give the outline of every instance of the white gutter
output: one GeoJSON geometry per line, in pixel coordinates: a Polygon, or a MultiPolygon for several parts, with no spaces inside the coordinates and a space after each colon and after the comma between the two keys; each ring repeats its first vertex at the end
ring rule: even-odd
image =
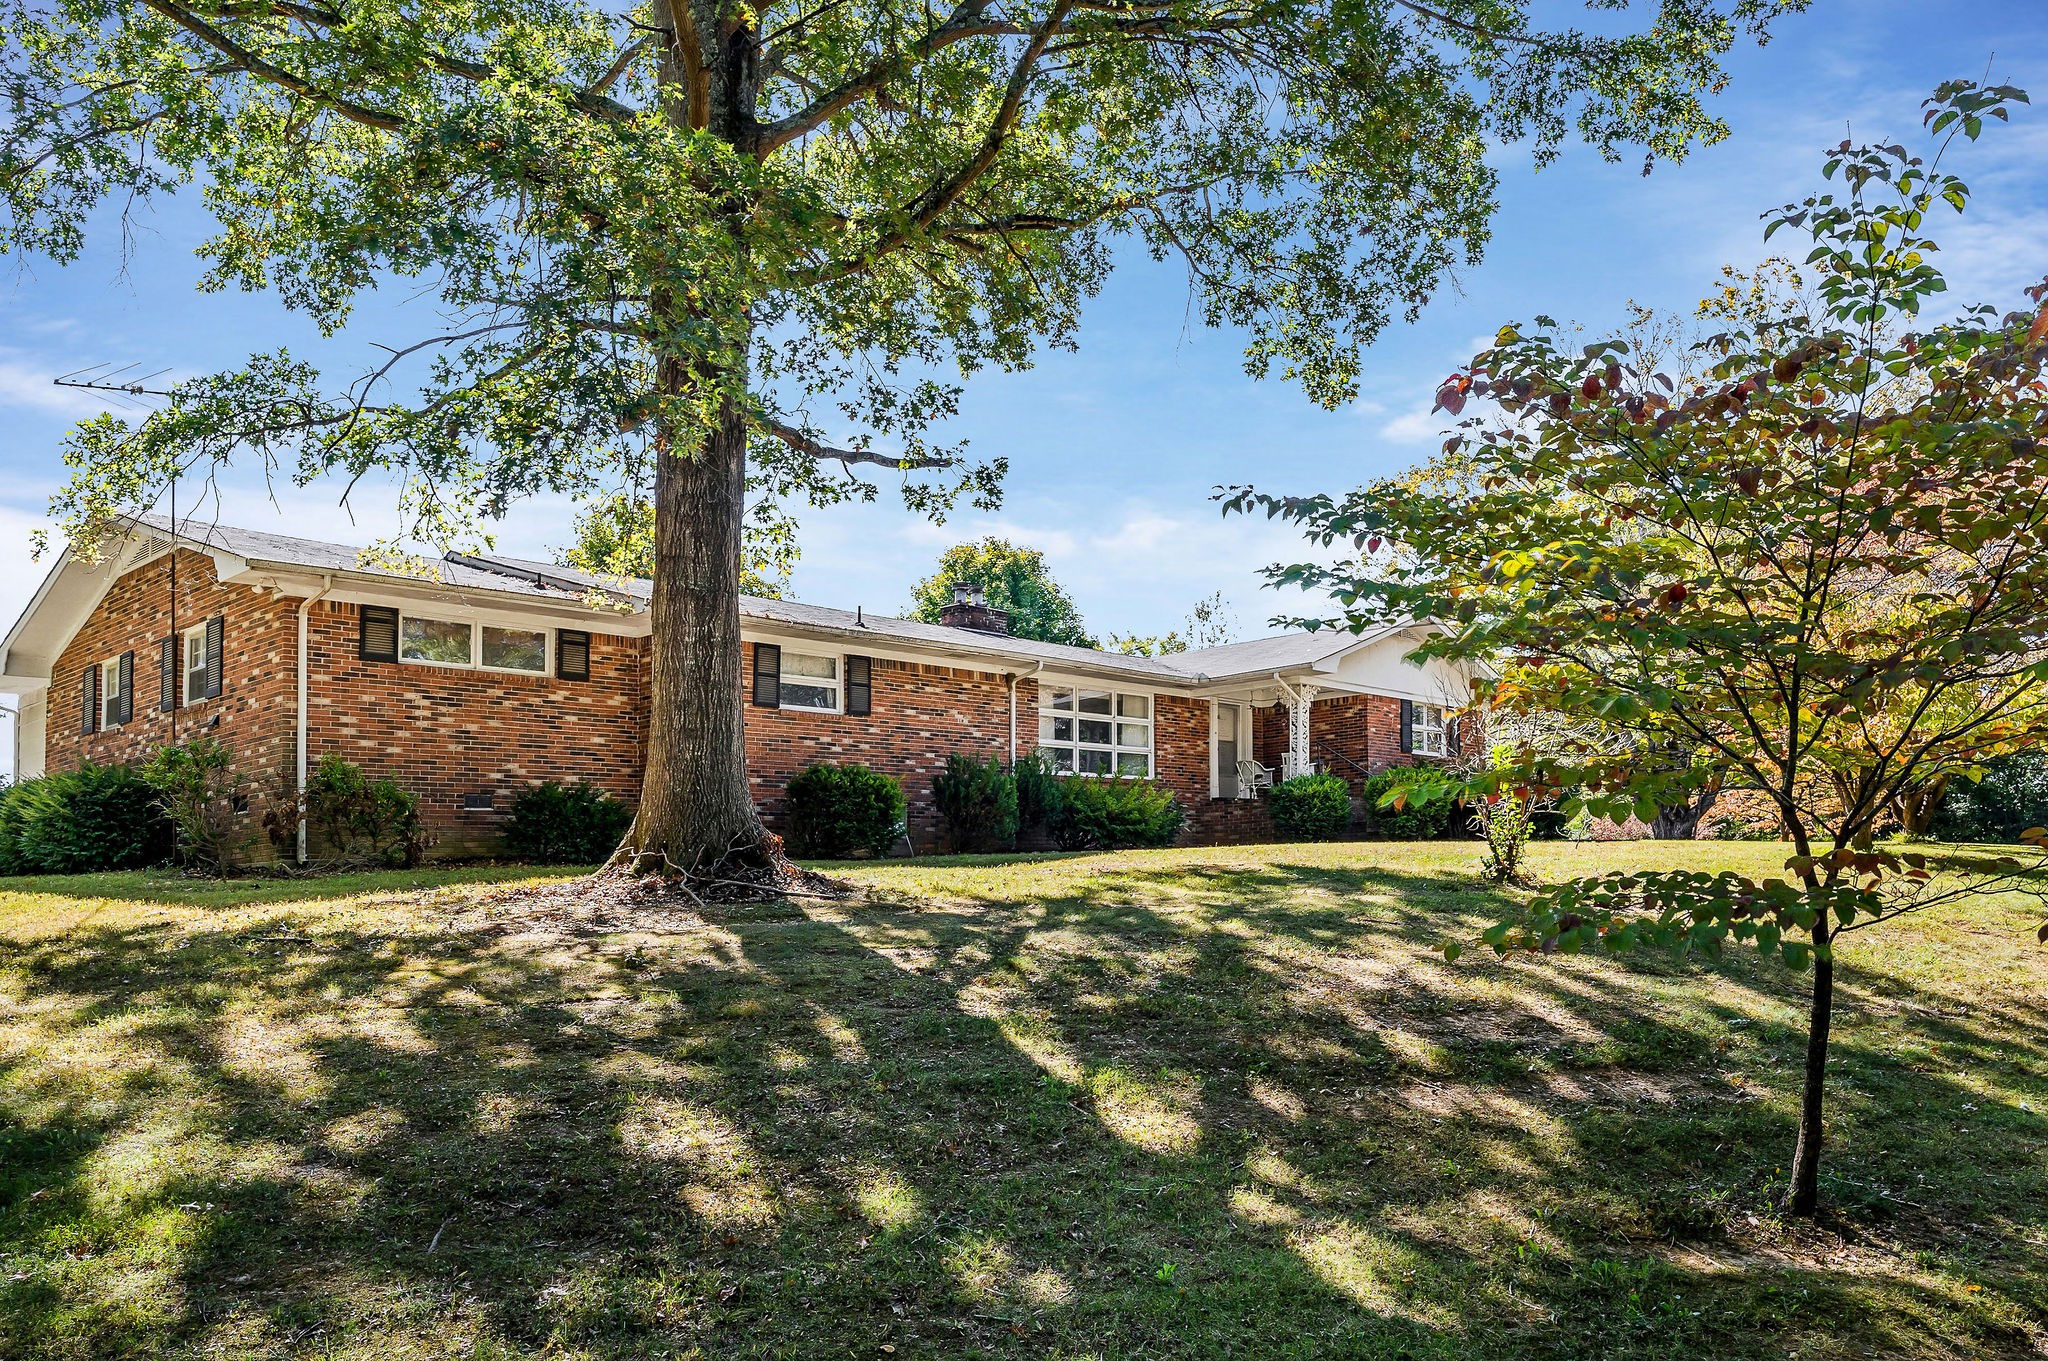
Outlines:
{"type": "Polygon", "coordinates": [[[305,814],[305,789],[309,774],[308,742],[309,668],[308,626],[311,607],[330,592],[333,586],[332,573],[322,574],[322,585],[319,592],[304,599],[297,610],[296,785],[298,799],[295,856],[301,866],[308,860],[308,835],[305,814]]]}

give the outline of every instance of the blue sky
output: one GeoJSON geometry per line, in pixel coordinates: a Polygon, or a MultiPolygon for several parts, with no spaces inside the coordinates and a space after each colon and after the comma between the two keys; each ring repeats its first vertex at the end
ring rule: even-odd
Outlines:
{"type": "MultiPolygon", "coordinates": [[[[2033,89],[2048,106],[2048,7],[2035,0],[1817,0],[1810,13],[1784,21],[1769,46],[1738,50],[1719,110],[1733,128],[1728,140],[1649,176],[1575,149],[1538,174],[1516,147],[1499,153],[1501,207],[1485,262],[1442,291],[1418,324],[1390,328],[1370,354],[1362,397],[1343,411],[1322,412],[1277,379],[1255,384],[1241,372],[1241,337],[1201,327],[1180,274],[1132,252],[1085,318],[1078,354],[1049,353],[1032,372],[976,378],[953,430],[980,455],[1007,454],[1012,466],[1004,510],[930,526],[891,503],[803,512],[804,553],[793,594],[813,602],[894,612],[947,544],[994,531],[1043,548],[1098,633],[1172,628],[1198,598],[1218,589],[1232,602],[1244,636],[1263,632],[1270,615],[1302,606],[1260,588],[1258,566],[1294,554],[1296,541],[1263,521],[1221,519],[1208,498],[1215,483],[1249,480],[1278,491],[1339,490],[1425,458],[1440,436],[1428,409],[1436,383],[1502,322],[1543,313],[1600,328],[1614,324],[1627,300],[1685,309],[1705,291],[1721,263],[1751,264],[1763,255],[1758,214],[1814,187],[1822,150],[1847,135],[1916,141],[1922,100],[1942,78],[1991,75],[2033,89]]],[[[192,249],[205,224],[183,206],[141,221],[124,266],[118,238],[69,269],[38,263],[0,284],[0,620],[12,621],[42,573],[26,545],[63,473],[57,448],[65,427],[94,405],[48,380],[78,366],[105,361],[190,372],[233,365],[251,351],[310,341],[309,329],[263,297],[195,294],[192,249]]],[[[2019,306],[2019,288],[2048,274],[2048,109],[2022,114],[1955,161],[1979,195],[1968,220],[1937,225],[1955,297],[2019,306]]],[[[336,508],[337,486],[277,490],[275,505],[257,478],[223,484],[222,520],[350,542],[383,536],[394,523],[387,491],[358,492],[351,512],[336,508]]],[[[547,557],[567,539],[571,510],[561,503],[530,503],[514,513],[499,538],[504,549],[547,557]]],[[[389,325],[363,328],[362,345],[404,334],[389,325]]]]}

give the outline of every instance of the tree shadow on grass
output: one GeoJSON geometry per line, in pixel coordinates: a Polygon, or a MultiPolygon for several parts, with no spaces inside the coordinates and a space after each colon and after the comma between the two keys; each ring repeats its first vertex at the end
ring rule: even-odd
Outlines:
{"type": "MultiPolygon", "coordinates": [[[[722,912],[700,932],[641,937],[501,938],[485,934],[180,931],[168,924],[81,933],[20,950],[0,968],[11,1010],[0,1109],[9,1166],[0,1203],[0,1351],[25,1355],[424,1351],[593,1355],[1535,1356],[2025,1351],[2040,1251],[2017,1245],[1976,1292],[1949,1289],[1878,1251],[1855,1272],[1751,1252],[1743,1227],[1790,1140],[1789,1077],[1766,1060],[1794,986],[1760,968],[1623,970],[1609,964],[1443,966],[1430,947],[1495,905],[1434,878],[1278,865],[1089,878],[1059,897],[918,911],[796,906],[722,912]]],[[[2041,1032],[1993,1030],[2008,1018],[1906,1015],[1903,1032],[1933,1044],[1978,1043],[2041,1070],[2041,1032]]],[[[2022,1232],[2041,1188],[2039,1172],[1975,1188],[1983,1228],[2022,1232]]],[[[1957,1075],[1905,1066],[1887,1072],[1884,1108],[1963,1101],[1957,1075]]],[[[1961,1153],[1957,1179],[2044,1135],[2040,1117],[2009,1113],[1994,1139],[1961,1153]]],[[[1846,1130],[1875,1116],[1853,1086],[1836,1108],[1846,1130]]],[[[1931,1136],[1901,1122],[1904,1158],[1931,1136]]]]}

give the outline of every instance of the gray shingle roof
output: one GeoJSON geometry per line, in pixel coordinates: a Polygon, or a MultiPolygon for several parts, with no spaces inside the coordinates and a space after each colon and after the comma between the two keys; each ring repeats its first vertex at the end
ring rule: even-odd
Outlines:
{"type": "MultiPolygon", "coordinates": [[[[792,601],[741,596],[742,617],[811,632],[893,641],[912,648],[1069,668],[1170,683],[1258,675],[1310,665],[1356,645],[1399,630],[1392,624],[1358,635],[1331,631],[1290,633],[1154,658],[1036,641],[792,601]]],[[[588,591],[600,591],[645,603],[651,599],[652,583],[643,578],[609,578],[557,564],[495,554],[452,554],[431,564],[439,584],[561,601],[582,601],[588,591]]],[[[254,563],[416,580],[416,575],[363,564],[357,547],[186,518],[175,527],[166,516],[134,516],[140,525],[218,548],[254,563]]]]}
{"type": "Polygon", "coordinates": [[[430,578],[362,563],[359,547],[230,526],[191,516],[176,522],[159,515],[132,516],[136,523],[161,533],[174,533],[182,537],[260,564],[387,577],[397,580],[431,580],[445,585],[558,600],[580,600],[583,592],[545,585],[488,569],[448,560],[427,560],[435,575],[430,578]]]}

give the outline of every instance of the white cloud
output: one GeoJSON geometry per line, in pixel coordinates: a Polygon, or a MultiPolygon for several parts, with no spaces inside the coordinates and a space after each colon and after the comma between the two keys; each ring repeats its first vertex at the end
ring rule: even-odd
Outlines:
{"type": "Polygon", "coordinates": [[[53,380],[66,372],[29,361],[18,352],[0,349],[0,409],[20,408],[75,419],[82,419],[113,408],[115,404],[102,395],[87,390],[57,386],[53,380]]]}

